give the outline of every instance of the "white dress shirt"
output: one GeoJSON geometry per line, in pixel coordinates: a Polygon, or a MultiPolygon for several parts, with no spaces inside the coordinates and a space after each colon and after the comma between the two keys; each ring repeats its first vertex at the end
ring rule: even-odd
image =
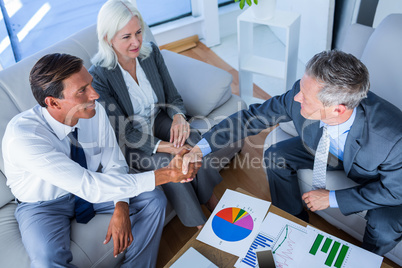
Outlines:
{"type": "Polygon", "coordinates": [[[14,117],[9,123],[6,129],[2,145],[7,184],[16,198],[23,202],[32,202],[53,200],[70,192],[90,202],[95,203],[110,201],[125,201],[146,191],[152,191],[155,187],[155,179],[153,171],[139,174],[127,174],[128,167],[117,143],[114,132],[110,124],[105,111],[103,107],[97,103],[95,116],[89,119],[80,119],[76,126],[72,127],[63,124],[55,120],[46,109],[38,105],[14,117]],[[78,139],[84,150],[87,162],[87,169],[70,159],[70,140],[67,135],[77,126],[79,132],[78,139]],[[101,172],[96,172],[101,165],[101,172]]]}
{"type": "Polygon", "coordinates": [[[356,109],[355,107],[351,115],[348,120],[343,123],[336,125],[330,125],[323,123],[325,122],[320,121],[320,127],[326,125],[328,130],[328,133],[330,137],[330,152],[341,160],[343,161],[344,150],[347,137],[356,116],[356,109]]]}

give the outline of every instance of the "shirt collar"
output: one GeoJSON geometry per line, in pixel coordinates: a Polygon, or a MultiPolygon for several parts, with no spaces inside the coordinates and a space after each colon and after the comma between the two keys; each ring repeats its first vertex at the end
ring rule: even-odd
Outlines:
{"type": "Polygon", "coordinates": [[[328,133],[331,137],[331,138],[335,139],[339,137],[341,135],[348,132],[350,129],[355,119],[356,115],[356,108],[354,108],[352,114],[348,120],[338,125],[329,125],[321,121],[320,122],[320,127],[327,126],[328,133]]]}
{"type": "MultiPolygon", "coordinates": [[[[138,75],[140,69],[142,69],[142,68],[139,63],[138,58],[135,58],[136,64],[136,74],[138,75]]],[[[118,65],[122,73],[126,75],[126,74],[129,75],[128,71],[127,71],[121,66],[119,62],[117,62],[118,65]]]]}
{"type": "Polygon", "coordinates": [[[69,126],[61,123],[52,117],[48,111],[46,107],[41,107],[43,115],[48,124],[59,139],[62,140],[70,133],[76,128],[79,128],[80,123],[80,119],[78,122],[75,126],[69,126]]]}

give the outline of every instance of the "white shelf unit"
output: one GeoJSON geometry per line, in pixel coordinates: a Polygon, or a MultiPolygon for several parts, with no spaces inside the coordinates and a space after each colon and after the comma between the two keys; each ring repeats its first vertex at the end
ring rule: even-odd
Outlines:
{"type": "Polygon", "coordinates": [[[289,89],[295,81],[297,68],[300,24],[300,15],[294,12],[282,11],[277,10],[271,19],[262,20],[254,18],[251,8],[247,10],[237,17],[238,37],[239,71],[239,84],[240,96],[245,100],[247,104],[256,103],[261,103],[262,100],[253,97],[253,74],[257,74],[279,78],[284,80],[284,92],[289,89]],[[254,24],[267,25],[265,26],[284,28],[286,32],[285,55],[285,60],[281,61],[259,56],[253,55],[253,32],[254,24]]]}

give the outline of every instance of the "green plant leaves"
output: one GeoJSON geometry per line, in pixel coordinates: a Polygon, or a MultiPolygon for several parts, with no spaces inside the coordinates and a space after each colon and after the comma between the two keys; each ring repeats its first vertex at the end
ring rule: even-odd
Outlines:
{"type": "Polygon", "coordinates": [[[252,1],[253,1],[255,2],[253,3],[257,5],[258,4],[258,0],[238,0],[234,0],[234,2],[238,2],[240,1],[239,6],[242,10],[243,9],[246,3],[250,6],[252,5],[252,1]]]}
{"type": "Polygon", "coordinates": [[[241,9],[243,9],[245,5],[245,0],[241,0],[239,5],[241,9]]]}

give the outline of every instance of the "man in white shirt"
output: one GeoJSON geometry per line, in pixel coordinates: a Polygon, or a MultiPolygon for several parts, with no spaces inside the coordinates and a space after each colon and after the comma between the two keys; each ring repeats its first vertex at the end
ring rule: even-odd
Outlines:
{"type": "Polygon", "coordinates": [[[93,213],[113,213],[106,236],[105,244],[113,237],[114,256],[127,249],[122,267],[143,267],[154,267],[156,263],[158,248],[165,215],[166,198],[160,190],[155,190],[155,186],[169,182],[188,182],[194,177],[200,165],[191,166],[189,175],[183,175],[181,167],[183,151],[171,161],[168,167],[139,174],[128,174],[128,167],[117,143],[115,136],[103,107],[96,102],[99,96],[91,86],[92,78],[79,58],[65,54],[49,54],[40,59],[31,70],[30,81],[33,94],[39,104],[15,117],[9,122],[3,140],[3,152],[7,182],[19,204],[15,213],[22,236],[23,243],[31,260],[31,267],[75,267],[71,264],[72,256],[70,249],[70,221],[75,215],[76,200],[83,200],[93,213]],[[78,132],[78,143],[84,160],[72,160],[73,148],[71,144],[76,139],[71,136],[71,132],[78,132]]]}

